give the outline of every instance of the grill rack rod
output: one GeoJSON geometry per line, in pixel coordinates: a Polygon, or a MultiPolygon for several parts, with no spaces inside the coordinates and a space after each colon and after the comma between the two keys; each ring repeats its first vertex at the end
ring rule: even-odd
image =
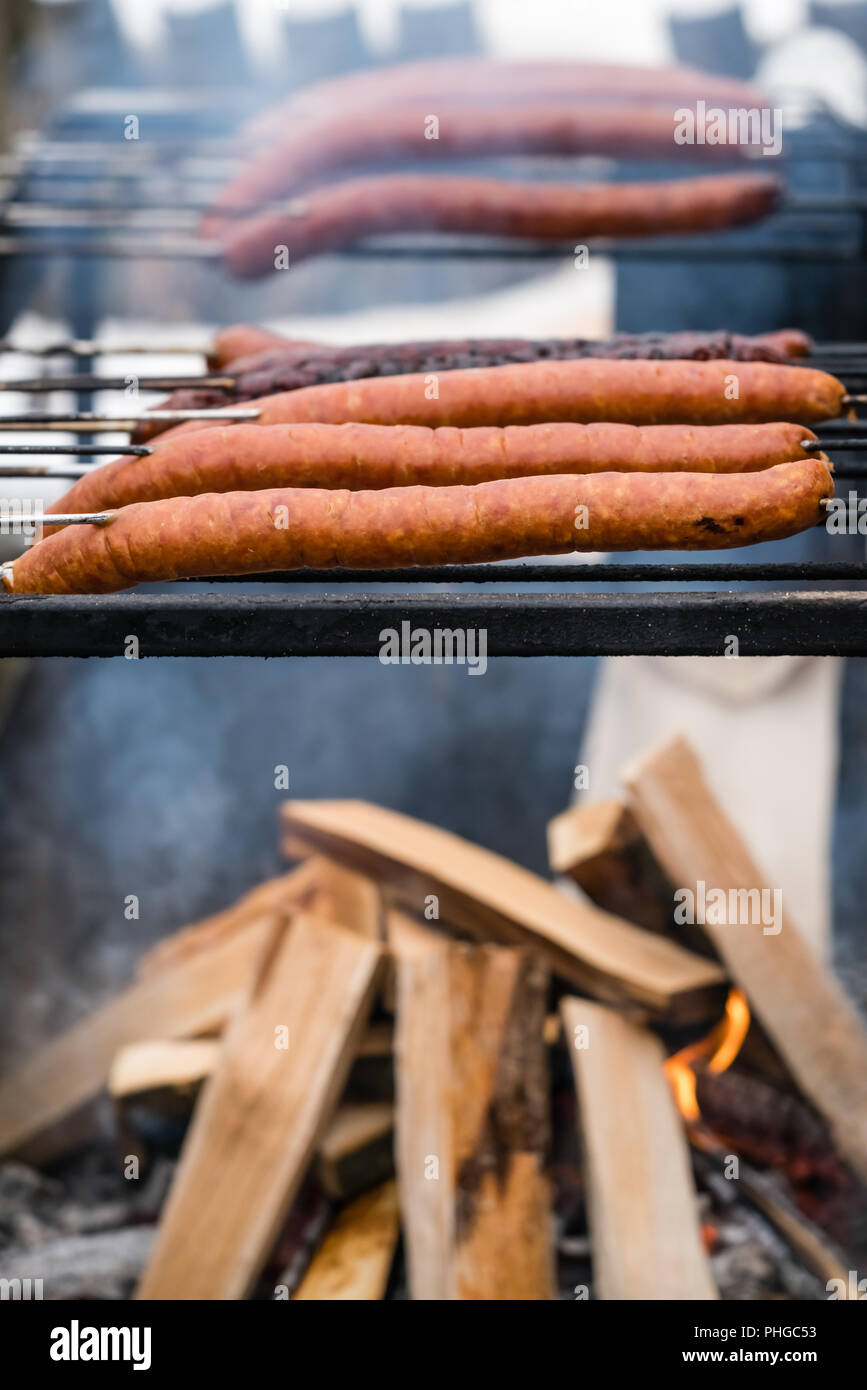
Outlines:
{"type": "Polygon", "coordinates": [[[732,632],[739,635],[741,655],[867,655],[867,594],[862,590],[764,592],[552,593],[400,593],[300,594],[219,592],[202,594],[182,589],[167,593],[126,593],[96,596],[7,594],[0,597],[0,655],[122,657],[129,632],[142,633],[140,656],[379,656],[382,630],[408,621],[412,627],[485,630],[487,656],[721,655],[732,632]]]}
{"type": "MultiPolygon", "coordinates": [[[[130,377],[102,377],[97,374],[78,374],[68,376],[28,378],[9,380],[0,380],[0,393],[18,392],[31,394],[48,393],[56,391],[86,392],[127,390],[130,384],[130,377]]],[[[134,377],[136,389],[167,391],[179,389],[231,389],[238,385],[238,378],[224,375],[181,376],[134,377]]]]}
{"type": "MultiPolygon", "coordinates": [[[[194,420],[257,420],[263,412],[254,406],[239,403],[226,406],[194,409],[142,409],[116,417],[93,411],[74,411],[51,413],[29,412],[0,415],[0,430],[7,428],[38,429],[43,425],[50,429],[73,428],[80,425],[101,429],[117,428],[121,432],[127,422],[138,423],[164,422],[173,424],[194,420]]],[[[851,434],[801,441],[806,449],[815,451],[827,448],[856,449],[867,447],[867,419],[849,419],[839,418],[824,421],[819,428],[826,429],[839,425],[851,434]],[[865,431],[863,436],[851,432],[860,428],[865,431]]],[[[861,396],[844,397],[844,401],[862,402],[861,396]]]]}
{"type": "MultiPolygon", "coordinates": [[[[200,344],[115,344],[106,340],[92,339],[67,339],[45,344],[31,346],[0,338],[0,352],[40,358],[59,356],[82,357],[120,356],[150,354],[159,356],[168,355],[205,356],[209,348],[200,344]]],[[[839,357],[867,366],[867,341],[862,343],[842,342],[815,343],[813,352],[802,358],[793,358],[790,364],[812,366],[817,361],[839,357]]]]}
{"type": "MultiPolygon", "coordinates": [[[[121,208],[114,203],[92,199],[61,200],[56,203],[23,200],[0,204],[0,226],[25,231],[114,229],[139,231],[182,230],[195,227],[198,217],[204,213],[211,213],[226,221],[271,213],[290,213],[288,196],[247,204],[217,207],[213,199],[193,199],[181,196],[178,202],[166,205],[165,195],[158,193],[156,199],[144,197],[134,202],[125,196],[121,208]]],[[[836,216],[867,211],[867,193],[848,192],[841,195],[791,195],[774,210],[776,215],[787,214],[801,215],[811,213],[836,216]]],[[[304,212],[304,194],[289,199],[300,217],[304,212]]]]}
{"type": "Polygon", "coordinates": [[[688,582],[787,582],[828,581],[867,582],[867,561],[725,562],[714,561],[661,564],[644,562],[580,561],[565,560],[561,563],[520,561],[432,567],[414,567],[391,570],[305,569],[266,572],[254,575],[233,575],[172,581],[178,584],[306,584],[317,585],[400,584],[554,584],[597,585],[630,583],[673,584],[688,582]]]}
{"type": "MultiPolygon", "coordinates": [[[[240,380],[237,376],[208,374],[149,377],[138,377],[133,374],[122,376],[102,376],[97,373],[80,373],[66,376],[46,376],[0,380],[0,393],[46,394],[58,391],[80,392],[117,391],[128,390],[133,379],[137,390],[173,391],[179,389],[200,389],[233,390],[239,386],[240,380]]],[[[861,368],[848,367],[841,361],[833,373],[841,380],[845,379],[856,385],[867,384],[867,360],[861,368]]],[[[808,366],[816,370],[825,370],[810,359],[798,359],[786,364],[795,367],[808,366]]],[[[858,396],[846,397],[847,402],[862,402],[858,396]]],[[[581,357],[567,360],[598,360],[581,357]]],[[[660,359],[620,359],[625,360],[664,360],[660,359]]]]}
{"type": "Polygon", "coordinates": [[[162,421],[172,424],[196,420],[209,420],[250,421],[258,419],[261,412],[254,408],[238,406],[219,409],[183,410],[142,410],[115,417],[107,416],[92,412],[70,412],[57,414],[25,413],[0,416],[0,429],[11,429],[27,431],[60,430],[76,433],[105,432],[128,433],[139,424],[162,421]]]}
{"type": "MultiPolygon", "coordinates": [[[[171,344],[162,344],[155,347],[141,343],[135,344],[111,344],[104,340],[88,339],[70,339],[34,346],[25,346],[8,339],[0,339],[0,352],[39,358],[49,358],[57,356],[81,357],[88,358],[115,355],[121,356],[150,354],[159,355],[205,356],[208,347],[171,344]]],[[[867,354],[867,344],[864,349],[867,354]]]]}
{"type": "MultiPolygon", "coordinates": [[[[94,513],[77,513],[51,514],[47,517],[49,524],[61,526],[81,524],[103,525],[112,520],[118,515],[119,509],[115,508],[109,511],[94,513]]],[[[4,528],[21,520],[12,513],[0,513],[0,534],[4,528]]],[[[826,511],[831,504],[831,499],[821,498],[818,503],[819,507],[826,511]]],[[[818,527],[823,526],[824,522],[813,523],[818,527]]]]}
{"type": "MultiPolygon", "coordinates": [[[[812,242],[763,243],[719,242],[695,236],[674,242],[658,236],[635,240],[593,239],[587,243],[597,254],[624,260],[761,261],[850,265],[861,260],[861,247],[857,239],[839,247],[812,242]]],[[[183,260],[218,264],[223,256],[221,243],[193,237],[121,234],[98,237],[85,235],[68,239],[53,237],[28,238],[12,235],[0,235],[0,257],[19,258],[63,257],[89,259],[183,260]]],[[[434,240],[372,238],[325,253],[345,259],[506,260],[548,260],[573,258],[575,243],[543,242],[521,239],[468,237],[453,240],[444,236],[434,240]]]]}

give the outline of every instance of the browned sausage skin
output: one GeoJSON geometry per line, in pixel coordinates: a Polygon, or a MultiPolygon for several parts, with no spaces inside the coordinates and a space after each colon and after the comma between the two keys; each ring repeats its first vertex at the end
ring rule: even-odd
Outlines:
{"type": "Polygon", "coordinates": [[[462,487],[389,489],[377,492],[288,489],[214,494],[135,504],[118,510],[106,525],[73,525],[48,536],[2,571],[7,591],[42,593],[100,593],[121,590],[142,582],[309,567],[383,568],[482,562],[540,554],[635,549],[724,549],[790,536],[816,523],[822,517],[822,501],[834,493],[830,472],[821,459],[803,459],[751,474],[606,474],[520,478],[462,487]]]}
{"type": "MultiPolygon", "coordinates": [[[[247,408],[259,408],[258,425],[312,422],[473,426],[604,421],[637,425],[762,423],[783,420],[805,423],[835,418],[844,408],[845,388],[834,376],[806,367],[750,362],[580,359],[387,377],[378,377],[305,388],[251,400],[247,408]]],[[[165,432],[156,443],[159,449],[171,439],[208,427],[206,422],[187,422],[165,432]]]]}
{"type": "Polygon", "coordinates": [[[775,176],[755,173],[637,183],[577,185],[454,176],[397,174],[354,179],[307,193],[279,212],[269,212],[227,225],[223,245],[225,267],[238,278],[255,278],[273,271],[278,263],[278,248],[286,248],[290,265],[315,255],[343,249],[370,235],[415,230],[478,233],[559,241],[607,236],[636,236],[716,230],[754,222],[771,213],[780,198],[781,184],[775,176]]]}
{"type": "MultiPolygon", "coordinates": [[[[289,344],[253,354],[231,364],[234,383],[231,387],[186,388],[172,393],[162,405],[163,409],[204,409],[312,385],[368,377],[430,372],[543,360],[567,360],[583,357],[622,359],[716,359],[787,362],[810,349],[810,339],[793,329],[752,336],[721,331],[635,334],[617,333],[606,339],[458,339],[345,346],[289,344]]],[[[144,442],[166,431],[167,422],[156,420],[137,426],[131,442],[144,442]]]]}
{"type": "Polygon", "coordinates": [[[288,353],[291,349],[307,350],[314,345],[307,342],[290,340],[275,332],[255,326],[247,325],[233,325],[217,332],[207,359],[210,366],[227,366],[234,362],[254,355],[264,351],[278,349],[288,353]]]}
{"type": "Polygon", "coordinates": [[[767,100],[759,89],[742,81],[683,66],[656,67],[564,61],[511,61],[472,57],[448,57],[349,73],[313,84],[253,118],[242,133],[251,147],[283,133],[289,123],[296,124],[339,111],[346,115],[398,106],[410,101],[425,103],[461,100],[482,107],[492,102],[509,101],[514,104],[561,99],[578,104],[621,102],[663,105],[670,109],[702,99],[709,105],[763,107],[767,100]]]}
{"type": "Polygon", "coordinates": [[[775,422],[761,425],[698,426],[682,425],[641,427],[606,423],[467,428],[355,424],[243,425],[215,428],[175,438],[146,458],[124,457],[92,470],[48,509],[60,513],[96,512],[142,501],[203,493],[283,487],[310,487],[369,490],[411,485],[444,486],[485,482],[503,478],[573,473],[628,472],[750,472],[808,456],[801,442],[816,437],[801,425],[775,422]]]}
{"type": "Polygon", "coordinates": [[[431,138],[429,107],[415,100],[411,105],[390,110],[361,112],[350,122],[340,110],[297,128],[291,123],[272,144],[266,144],[221,191],[201,228],[203,236],[215,234],[221,213],[249,212],[271,200],[327,183],[334,174],[365,171],[405,161],[428,163],[489,155],[518,155],[638,157],[729,163],[751,156],[750,146],[699,142],[684,147],[674,144],[673,106],[653,108],[624,104],[589,107],[550,103],[516,108],[512,102],[481,109],[460,105],[438,106],[436,114],[436,137],[431,138]]]}

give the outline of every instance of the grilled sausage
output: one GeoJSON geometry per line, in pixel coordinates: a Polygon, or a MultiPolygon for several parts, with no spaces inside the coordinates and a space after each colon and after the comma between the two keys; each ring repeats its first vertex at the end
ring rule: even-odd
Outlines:
{"type": "Polygon", "coordinates": [[[668,109],[702,100],[709,106],[761,108],[767,101],[759,89],[738,80],[682,66],[655,67],[563,61],[509,61],[472,57],[449,57],[345,74],[303,88],[288,100],[257,115],[244,130],[249,146],[282,134],[288,126],[339,111],[347,117],[366,110],[384,109],[416,100],[435,112],[437,103],[457,100],[482,106],[494,102],[528,103],[542,101],[566,100],[574,104],[617,102],[661,105],[668,109]]]}
{"type": "Polygon", "coordinates": [[[98,512],[140,501],[204,493],[289,487],[309,487],[372,490],[411,485],[447,486],[534,475],[610,472],[750,472],[808,456],[801,442],[816,437],[799,425],[781,423],[711,427],[557,423],[528,426],[430,429],[422,426],[384,426],[350,423],[220,427],[173,439],[148,457],[119,459],[90,471],[48,510],[63,513],[98,512]]]}
{"type": "MultiPolygon", "coordinates": [[[[311,422],[472,426],[605,421],[638,425],[759,423],[785,419],[802,424],[836,417],[844,407],[845,388],[834,376],[806,367],[724,361],[617,361],[583,359],[452,371],[429,375],[410,375],[317,386],[255,399],[245,408],[259,408],[259,425],[311,422]]],[[[176,425],[161,436],[157,448],[175,437],[208,427],[207,421],[176,425]]]]}
{"type": "Polygon", "coordinates": [[[315,255],[343,249],[370,235],[415,230],[479,233],[557,241],[608,236],[641,236],[714,230],[755,222],[773,211],[782,188],[774,176],[754,173],[639,183],[580,185],[436,175],[397,174],[355,179],[309,192],[279,211],[263,213],[228,225],[222,242],[224,266],[237,278],[257,278],[272,271],[287,258],[290,265],[315,255]]]}
{"type": "MultiPolygon", "coordinates": [[[[710,360],[714,359],[789,362],[799,348],[808,353],[811,340],[794,329],[752,336],[732,334],[725,331],[633,334],[617,333],[606,339],[469,339],[377,344],[345,347],[315,344],[302,349],[287,342],[285,350],[273,347],[233,363],[234,387],[186,388],[173,393],[161,404],[160,409],[206,409],[311,385],[380,375],[385,376],[543,360],[566,360],[582,357],[710,360]]],[[[139,425],[132,434],[132,442],[146,442],[169,428],[167,422],[157,420],[139,425]]]]}
{"type": "Polygon", "coordinates": [[[265,350],[278,348],[284,352],[296,347],[306,350],[316,345],[305,342],[294,342],[277,333],[257,326],[241,325],[234,325],[221,330],[216,334],[212,348],[208,356],[208,364],[213,367],[224,367],[234,362],[265,350]]]}
{"type": "MultiPolygon", "coordinates": [[[[205,409],[312,385],[375,376],[386,376],[543,360],[569,360],[582,357],[617,359],[671,359],[761,361],[786,362],[810,349],[810,339],[796,330],[782,330],[777,333],[749,336],[718,332],[615,334],[604,340],[577,339],[526,340],[520,339],[466,339],[338,347],[318,344],[302,351],[294,343],[288,352],[273,348],[233,363],[234,386],[181,389],[162,402],[161,409],[205,409]]],[[[158,420],[138,425],[132,436],[133,442],[145,442],[170,428],[166,422],[158,420]]]]}
{"type": "Polygon", "coordinates": [[[637,549],[723,549],[790,536],[821,520],[823,500],[834,493],[830,472],[821,459],[803,459],[751,474],[603,474],[510,479],[464,487],[411,487],[371,492],[289,489],[211,494],[135,504],[118,510],[105,525],[72,525],[45,538],[3,570],[4,586],[13,592],[100,593],[120,590],[144,582],[309,567],[379,568],[485,562],[540,554],[637,549]]]}
{"type": "Polygon", "coordinates": [[[624,105],[581,107],[566,103],[515,107],[511,101],[480,109],[462,105],[437,106],[435,135],[428,106],[415,99],[411,105],[386,111],[361,112],[350,122],[339,109],[316,121],[288,127],[249,161],[221,192],[201,228],[203,235],[215,235],[221,214],[250,211],[275,198],[327,183],[334,174],[380,168],[402,162],[434,162],[492,155],[596,155],[620,158],[698,159],[729,163],[752,155],[750,146],[700,142],[681,147],[674,142],[673,106],[653,108],[624,105]]]}

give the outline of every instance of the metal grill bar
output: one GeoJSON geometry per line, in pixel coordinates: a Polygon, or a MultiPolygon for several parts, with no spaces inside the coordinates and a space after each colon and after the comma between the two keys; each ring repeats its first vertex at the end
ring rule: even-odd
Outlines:
{"type": "Polygon", "coordinates": [[[422,596],[414,595],[282,596],[221,594],[217,602],[209,595],[7,596],[0,598],[0,655],[122,657],[130,632],[138,636],[141,656],[379,656],[382,630],[409,622],[411,628],[485,630],[487,656],[585,656],[637,654],[720,655],[732,633],[738,635],[741,655],[867,655],[867,593],[814,591],[774,594],[476,595],[422,596]]]}
{"type": "MultiPolygon", "coordinates": [[[[92,392],[106,390],[126,390],[130,384],[130,377],[102,377],[92,374],[77,375],[6,380],[0,380],[0,393],[19,392],[32,394],[49,393],[55,391],[92,392]]],[[[205,374],[198,376],[133,377],[137,390],[171,391],[177,389],[232,389],[237,383],[237,378],[229,376],[209,376],[205,374]]]]}
{"type": "Polygon", "coordinates": [[[420,584],[578,584],[583,585],[635,583],[736,582],[855,581],[867,582],[867,562],[690,562],[675,564],[588,562],[567,561],[561,564],[543,563],[535,564],[523,562],[375,570],[305,569],[176,581],[180,583],[247,584],[420,584]]]}

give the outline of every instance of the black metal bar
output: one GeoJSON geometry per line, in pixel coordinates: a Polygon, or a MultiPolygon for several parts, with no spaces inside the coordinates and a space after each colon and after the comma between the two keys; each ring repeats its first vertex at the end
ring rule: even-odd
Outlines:
{"type": "MultiPolygon", "coordinates": [[[[658,237],[634,241],[589,240],[587,244],[598,254],[620,260],[731,261],[763,261],[826,264],[854,264],[860,260],[859,245],[833,246],[821,242],[787,243],[715,242],[697,237],[674,243],[658,237]]],[[[223,253],[220,243],[177,236],[170,239],[157,235],[123,233],[99,237],[86,234],[76,237],[0,235],[0,257],[36,257],[178,259],[218,263],[223,253]]],[[[395,243],[370,240],[330,251],[326,254],[353,259],[470,259],[541,260],[573,258],[576,243],[549,243],[491,238],[442,239],[414,242],[408,239],[395,243]]]]}
{"type": "Polygon", "coordinates": [[[133,380],[137,390],[172,391],[178,389],[232,389],[237,383],[237,378],[224,375],[143,376],[137,378],[133,372],[124,377],[108,377],[95,374],[77,374],[66,376],[45,376],[24,379],[0,380],[0,393],[17,392],[36,394],[58,391],[81,391],[94,392],[102,390],[125,391],[133,380]]]}
{"type": "Polygon", "coordinates": [[[153,452],[153,447],[145,445],[129,445],[125,444],[121,447],[116,444],[48,444],[44,443],[32,444],[0,444],[0,456],[11,455],[43,455],[50,456],[61,455],[86,456],[111,455],[117,457],[122,451],[123,455],[146,456],[153,452]]]}
{"type": "Polygon", "coordinates": [[[105,341],[67,340],[41,346],[19,344],[8,339],[0,339],[0,352],[7,352],[31,357],[44,358],[59,356],[86,357],[97,357],[109,355],[167,355],[202,356],[206,351],[205,347],[173,344],[160,344],[153,346],[142,344],[113,344],[105,341]]]}
{"type": "Polygon", "coordinates": [[[324,584],[328,585],[407,584],[578,584],[582,586],[602,584],[647,583],[657,584],[703,582],[713,583],[752,582],[867,581],[867,562],[720,562],[671,564],[591,562],[567,561],[561,564],[525,562],[374,570],[306,569],[267,572],[251,575],[218,576],[212,579],[180,579],[176,583],[251,584],[324,584]]]}
{"type": "Polygon", "coordinates": [[[137,636],[139,656],[380,656],[383,630],[450,629],[484,631],[487,656],[584,656],[636,654],[721,655],[734,634],[742,655],[867,655],[867,594],[861,592],[793,593],[776,594],[476,595],[427,596],[401,595],[304,596],[291,601],[272,595],[223,595],[217,604],[208,595],[118,595],[91,597],[25,595],[0,597],[0,656],[121,656],[128,648],[130,634],[137,636]]]}

